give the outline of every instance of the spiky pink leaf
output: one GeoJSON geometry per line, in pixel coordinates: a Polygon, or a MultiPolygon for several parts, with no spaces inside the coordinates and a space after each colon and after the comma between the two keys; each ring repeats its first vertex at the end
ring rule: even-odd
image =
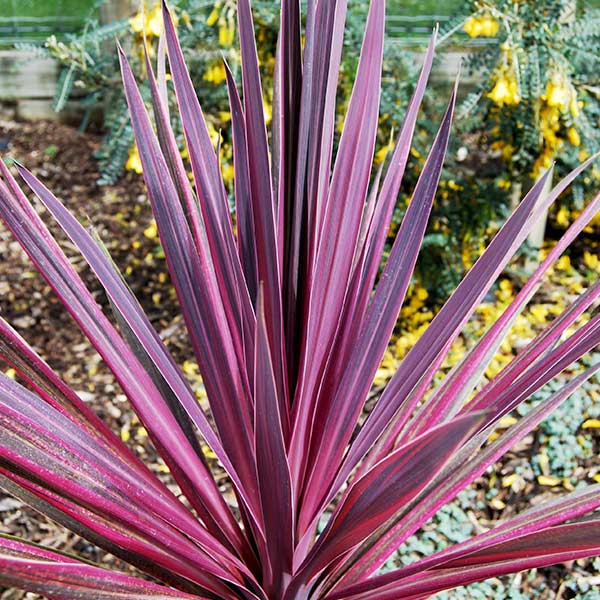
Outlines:
{"type": "Polygon", "coordinates": [[[587,291],[583,293],[517,354],[505,367],[476,394],[473,401],[480,405],[492,405],[501,393],[512,386],[544,353],[550,351],[567,329],[591,306],[600,299],[600,280],[590,287],[587,291]]]}
{"type": "Polygon", "coordinates": [[[142,308],[105,254],[85,229],[48,190],[41,182],[25,169],[21,168],[19,172],[80,251],[102,284],[118,316],[122,329],[130,332],[130,344],[162,393],[163,399],[170,400],[169,407],[177,419],[191,444],[201,453],[196,440],[194,431],[183,417],[181,411],[186,411],[189,421],[194,424],[225,467],[241,496],[256,516],[256,507],[254,503],[256,484],[253,469],[243,484],[218,436],[214,432],[188,383],[144,313],[142,308]]]}
{"type": "Polygon", "coordinates": [[[12,538],[0,536],[0,585],[12,587],[13,586],[57,600],[129,600],[134,597],[138,600],[167,600],[171,599],[192,600],[202,600],[203,596],[184,593],[131,576],[111,571],[77,560],[66,555],[12,538]]]}
{"type": "Polygon", "coordinates": [[[300,491],[310,442],[310,427],[315,413],[317,392],[342,309],[351,268],[368,186],[377,129],[385,19],[384,0],[374,0],[370,6],[359,66],[339,147],[323,219],[323,229],[326,233],[319,243],[315,263],[315,270],[319,275],[310,282],[310,299],[299,379],[299,387],[295,401],[293,416],[294,429],[289,453],[295,490],[300,491]]]}
{"type": "MultiPolygon", "coordinates": [[[[410,104],[380,193],[378,189],[379,177],[376,177],[371,195],[367,203],[361,224],[361,232],[358,242],[352,269],[352,276],[335,340],[335,351],[330,354],[325,380],[331,385],[331,380],[338,386],[356,347],[356,339],[360,336],[364,321],[365,313],[379,268],[385,243],[408,156],[417,116],[433,60],[436,35],[435,31],[428,48],[420,76],[410,104]]],[[[397,294],[397,307],[401,306],[403,295],[397,294]]],[[[406,225],[396,237],[401,238],[401,232],[406,236],[406,225]]],[[[381,339],[388,336],[381,333],[381,339]]],[[[400,239],[397,245],[402,246],[400,239]]],[[[382,161],[380,172],[384,166],[382,161]]],[[[413,197],[417,197],[417,189],[413,197]]]]}
{"type": "Polygon", "coordinates": [[[450,132],[455,98],[454,92],[424,168],[418,182],[375,293],[367,315],[346,365],[340,382],[328,381],[323,393],[324,399],[331,397],[331,404],[315,420],[312,431],[312,471],[305,490],[305,505],[301,509],[300,534],[311,523],[319,509],[330,500],[337,490],[337,486],[330,486],[336,473],[333,466],[338,464],[354,428],[374,376],[386,348],[409,284],[428,220],[442,168],[450,132]]]}
{"type": "Polygon", "coordinates": [[[121,55],[126,94],[130,107],[134,131],[138,137],[138,144],[147,150],[141,155],[146,181],[172,278],[179,295],[189,333],[206,387],[217,426],[233,465],[245,484],[250,486],[253,479],[252,423],[250,387],[246,375],[243,349],[233,340],[223,306],[215,296],[220,288],[214,285],[208,286],[193,284],[211,279],[211,274],[199,260],[194,252],[184,212],[172,202],[176,193],[129,66],[125,58],[121,55]]]}
{"type": "Polygon", "coordinates": [[[284,582],[291,577],[293,550],[293,508],[290,475],[282,429],[275,379],[264,315],[262,290],[259,290],[257,311],[257,329],[255,343],[256,352],[255,365],[255,449],[257,460],[257,468],[268,556],[268,561],[263,568],[265,572],[264,583],[266,591],[279,596],[284,588],[284,582]]]}
{"type": "MultiPolygon", "coordinates": [[[[543,276],[574,239],[586,226],[600,208],[600,193],[588,205],[548,254],[546,258],[528,279],[513,301],[500,317],[452,372],[421,412],[411,428],[416,435],[433,424],[441,422],[446,414],[452,414],[460,408],[489,364],[509,329],[511,324],[535,292],[543,276]]],[[[528,361],[535,357],[528,354],[528,361]]]]}
{"type": "Polygon", "coordinates": [[[422,490],[462,444],[469,434],[481,424],[484,415],[480,414],[456,420],[435,429],[407,445],[400,448],[378,463],[360,479],[352,483],[337,507],[326,528],[320,536],[303,564],[297,577],[301,580],[310,580],[341,555],[351,550],[422,490]]]}
{"type": "Polygon", "coordinates": [[[373,585],[366,591],[356,594],[341,593],[332,595],[332,600],[344,598],[344,600],[396,600],[400,598],[417,598],[485,579],[534,568],[538,568],[572,560],[594,556],[600,553],[600,520],[591,520],[549,528],[493,546],[463,559],[451,562],[443,568],[422,572],[412,578],[387,585],[382,588],[373,585]]]}
{"type": "Polygon", "coordinates": [[[204,588],[175,573],[172,569],[163,567],[157,562],[152,562],[127,540],[127,533],[109,517],[105,518],[82,507],[48,490],[19,477],[13,470],[9,471],[0,467],[0,489],[9,494],[48,518],[115,556],[153,577],[180,590],[191,592],[202,592],[204,588]]]}
{"type": "Polygon", "coordinates": [[[278,399],[284,437],[288,441],[290,432],[290,411],[287,380],[287,367],[283,320],[283,312],[281,290],[280,251],[278,247],[277,224],[277,209],[273,194],[267,135],[264,114],[263,98],[252,14],[249,0],[239,0],[237,6],[238,24],[242,63],[243,102],[245,117],[245,129],[248,148],[248,168],[252,203],[255,241],[257,249],[258,276],[264,290],[264,309],[278,394],[278,399]]]}
{"type": "MultiPolygon", "coordinates": [[[[416,501],[378,531],[374,532],[364,547],[357,552],[344,577],[348,584],[365,578],[383,564],[387,559],[405,540],[422,526],[443,506],[452,500],[460,490],[466,487],[485,472],[485,470],[534,429],[537,425],[557,408],[580,386],[600,370],[599,362],[574,378],[558,391],[544,401],[540,403],[497,439],[489,444],[473,457],[473,453],[485,441],[491,430],[484,432],[475,440],[467,444],[456,453],[446,467],[416,501]]],[[[581,511],[574,516],[583,515],[581,511]]]]}
{"type": "Polygon", "coordinates": [[[222,526],[229,530],[233,540],[239,528],[218,492],[211,474],[190,446],[152,381],[137,359],[105,316],[59,247],[8,171],[4,171],[11,184],[11,191],[0,181],[0,215],[16,237],[41,273],[106,362],[134,405],[143,423],[193,504],[214,526],[213,530],[217,535],[222,526]],[[206,510],[204,503],[212,508],[210,512],[206,510]],[[214,518],[221,522],[218,526],[214,518]]]}
{"type": "Polygon", "coordinates": [[[299,105],[297,141],[294,154],[295,180],[293,184],[293,192],[286,200],[284,221],[285,227],[284,250],[283,289],[284,314],[286,319],[290,389],[295,390],[300,358],[297,348],[302,340],[309,299],[308,289],[323,216],[325,201],[329,188],[335,120],[336,92],[344,34],[347,0],[335,2],[309,2],[307,6],[302,76],[299,105]]]}
{"type": "Polygon", "coordinates": [[[575,519],[595,510],[600,506],[600,484],[588,486],[530,509],[516,517],[502,523],[484,533],[478,534],[463,542],[456,544],[392,572],[379,576],[352,588],[356,591],[370,584],[385,585],[424,571],[442,566],[446,567],[449,562],[470,555],[475,552],[503,543],[513,541],[525,535],[575,519]]]}
{"type": "Polygon", "coordinates": [[[527,222],[543,190],[548,172],[533,187],[434,319],[428,328],[408,354],[388,384],[381,397],[370,414],[354,442],[338,475],[336,486],[342,482],[384,432],[394,418],[394,429],[385,439],[392,441],[408,420],[420,399],[419,395],[410,396],[411,391],[420,384],[425,377],[431,378],[454,340],[493,282],[525,238],[529,230],[527,222]]]}
{"type": "MultiPolygon", "coordinates": [[[[238,567],[245,571],[244,566],[231,555],[226,548],[213,539],[183,506],[144,487],[139,486],[139,477],[123,463],[118,463],[109,452],[65,417],[21,386],[4,375],[0,375],[0,456],[4,465],[12,465],[12,470],[35,483],[41,483],[51,491],[104,517],[110,516],[116,523],[122,523],[132,549],[163,566],[202,585],[212,584],[213,589],[219,589],[217,577],[235,582],[238,567]],[[203,565],[206,574],[194,573],[194,563],[203,565]],[[180,533],[185,528],[194,543],[180,533]]],[[[91,525],[82,513],[79,517],[86,526],[91,525]]],[[[124,537],[115,530],[113,540],[124,537]]]]}
{"type": "Polygon", "coordinates": [[[227,79],[228,93],[232,125],[234,172],[237,234],[237,246],[251,298],[256,298],[258,293],[258,253],[255,236],[255,229],[250,182],[245,118],[239,94],[232,74],[226,62],[224,65],[227,79]]]}

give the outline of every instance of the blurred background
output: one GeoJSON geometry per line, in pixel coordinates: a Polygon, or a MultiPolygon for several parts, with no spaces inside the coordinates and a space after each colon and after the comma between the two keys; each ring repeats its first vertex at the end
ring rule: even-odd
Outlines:
{"type": "MultiPolygon", "coordinates": [[[[387,37],[377,162],[384,160],[393,130],[397,132],[420,65],[422,54],[435,23],[440,25],[440,39],[437,62],[417,131],[411,161],[395,219],[399,222],[457,71],[463,62],[455,134],[434,216],[419,266],[421,281],[432,300],[439,301],[454,287],[508,210],[520,197],[524,187],[554,163],[556,178],[599,149],[600,87],[600,0],[388,0],[387,37]]],[[[140,170],[119,79],[114,43],[119,38],[143,81],[142,40],[145,33],[153,53],[162,25],[158,2],[146,0],[144,15],[139,0],[0,0],[0,99],[4,116],[18,120],[55,119],[104,136],[97,154],[101,184],[114,184],[126,170],[140,170]]],[[[236,0],[171,0],[186,57],[215,141],[221,135],[222,162],[227,185],[231,186],[233,171],[222,56],[237,68],[236,0]]],[[[278,2],[257,0],[253,4],[264,78],[265,112],[270,113],[270,88],[276,40],[278,2]]],[[[343,126],[343,111],[351,90],[367,2],[350,0],[346,41],[339,90],[339,132],[343,126]]],[[[598,175],[598,171],[580,182],[550,216],[550,228],[564,228],[581,209],[587,189],[598,175]]],[[[538,252],[546,226],[542,224],[530,240],[531,251],[538,252]]]]}

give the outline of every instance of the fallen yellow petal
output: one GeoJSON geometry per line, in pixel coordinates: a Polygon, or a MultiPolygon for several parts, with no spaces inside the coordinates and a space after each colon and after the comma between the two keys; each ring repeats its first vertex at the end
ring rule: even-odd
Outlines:
{"type": "Polygon", "coordinates": [[[489,503],[491,507],[495,509],[496,510],[503,510],[506,506],[506,505],[503,501],[498,498],[493,498],[489,503]]]}
{"type": "Polygon", "coordinates": [[[538,483],[543,486],[548,486],[553,487],[561,484],[562,480],[554,476],[550,476],[540,475],[537,479],[538,483]]]}

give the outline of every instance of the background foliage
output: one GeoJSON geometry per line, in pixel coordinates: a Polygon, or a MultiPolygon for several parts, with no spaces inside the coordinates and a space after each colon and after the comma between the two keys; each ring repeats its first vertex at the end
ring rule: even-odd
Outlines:
{"type": "MultiPolygon", "coordinates": [[[[427,291],[430,304],[442,301],[459,281],[487,241],[507,215],[512,202],[539,172],[556,160],[555,177],[561,177],[582,160],[600,149],[598,122],[600,115],[599,93],[600,19],[598,12],[571,0],[465,0],[440,32],[444,43],[439,53],[464,44],[465,37],[486,41],[468,56],[464,70],[472,83],[463,86],[456,128],[430,224],[419,261],[417,276],[427,291]]],[[[151,5],[131,19],[103,26],[91,17],[82,33],[62,42],[50,37],[46,50],[63,65],[56,107],[59,111],[71,95],[78,95],[88,108],[103,107],[104,144],[98,153],[102,175],[100,183],[114,182],[125,169],[141,170],[118,76],[116,53],[111,50],[115,35],[128,52],[139,79],[145,79],[141,51],[144,32],[156,50],[161,14],[151,5]]],[[[223,56],[239,80],[234,0],[176,0],[172,3],[179,20],[179,33],[194,85],[206,114],[214,144],[220,141],[225,183],[232,190],[233,164],[223,56]]],[[[419,49],[386,40],[379,133],[376,164],[384,160],[394,131],[398,132],[415,80],[419,49]]],[[[414,140],[414,144],[394,220],[398,225],[404,213],[443,107],[427,94],[414,140]]],[[[265,96],[265,112],[269,121],[277,23],[273,2],[253,2],[265,96]]],[[[339,115],[344,113],[357,63],[366,10],[363,1],[351,0],[338,97],[339,115]]],[[[586,193],[600,173],[596,170],[576,184],[552,214],[552,228],[564,229],[577,216],[586,193]]],[[[181,140],[179,122],[172,123],[181,140]]],[[[339,117],[338,132],[344,123],[339,117]]]]}

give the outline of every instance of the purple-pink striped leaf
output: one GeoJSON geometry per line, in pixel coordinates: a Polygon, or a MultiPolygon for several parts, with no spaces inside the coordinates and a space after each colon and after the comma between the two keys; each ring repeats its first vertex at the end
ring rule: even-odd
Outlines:
{"type": "MultiPolygon", "coordinates": [[[[381,191],[379,192],[379,179],[384,163],[381,164],[363,215],[360,234],[352,268],[352,276],[335,340],[335,351],[330,354],[325,380],[336,385],[341,381],[363,326],[365,314],[382,258],[383,248],[385,243],[408,156],[417,116],[433,60],[436,35],[435,31],[429,46],[418,82],[407,112],[381,191]]],[[[399,296],[398,306],[400,306],[404,296],[399,296]]]]}
{"type": "Polygon", "coordinates": [[[315,400],[342,309],[350,276],[370,175],[377,129],[385,19],[384,0],[373,0],[370,7],[360,60],[333,173],[323,220],[324,237],[320,240],[315,261],[315,272],[319,275],[311,281],[308,318],[300,365],[299,386],[293,412],[293,433],[289,452],[294,488],[299,493],[301,489],[311,437],[311,424],[316,411],[315,400]]]}
{"type": "Polygon", "coordinates": [[[295,238],[294,231],[302,225],[302,218],[298,223],[294,223],[294,213],[297,204],[294,195],[296,180],[300,110],[302,82],[302,62],[301,13],[299,0],[283,0],[281,4],[280,27],[276,53],[276,60],[273,87],[272,146],[272,167],[273,191],[276,209],[277,241],[282,292],[282,306],[284,325],[288,379],[288,385],[292,390],[296,376],[296,345],[295,340],[298,335],[297,301],[299,269],[288,264],[287,260],[292,260],[292,245],[295,238]]]}
{"type": "Polygon", "coordinates": [[[451,561],[467,557],[476,552],[499,544],[513,541],[525,535],[578,518],[597,509],[600,505],[600,484],[588,486],[530,509],[516,517],[502,523],[486,532],[475,536],[463,542],[456,544],[394,571],[369,580],[351,588],[355,592],[372,584],[380,586],[435,568],[444,567],[451,561]]]}
{"type": "Polygon", "coordinates": [[[184,212],[172,202],[176,193],[131,71],[125,57],[121,55],[126,94],[130,107],[133,127],[139,144],[148,150],[141,155],[146,182],[172,279],[179,296],[190,337],[204,380],[212,410],[221,438],[238,475],[249,485],[253,480],[252,418],[251,409],[252,404],[242,348],[233,340],[223,306],[214,295],[219,288],[213,285],[207,286],[197,284],[213,276],[195,255],[184,212]],[[207,305],[213,312],[207,314],[207,305]]]}
{"type": "Polygon", "coordinates": [[[392,332],[408,286],[426,228],[442,168],[449,137],[456,94],[455,89],[430,153],[414,191],[413,197],[400,228],[365,320],[346,363],[341,381],[329,380],[325,382],[320,407],[312,427],[311,460],[312,473],[307,481],[298,532],[302,535],[323,506],[331,500],[339,486],[331,484],[336,474],[331,465],[338,465],[360,414],[363,404],[392,332]],[[331,398],[329,406],[324,403],[327,398],[331,398]]]}
{"type": "MultiPolygon", "coordinates": [[[[524,225],[522,219],[527,213],[523,209],[527,203],[530,208],[541,194],[543,183],[550,173],[546,173],[527,195],[521,204],[509,219],[442,309],[431,324],[436,326],[429,328],[410,352],[394,378],[403,392],[394,391],[394,385],[388,386],[383,394],[387,400],[387,394],[393,392],[396,398],[404,397],[403,405],[391,421],[387,421],[385,434],[379,442],[373,452],[376,457],[385,455],[391,448],[394,440],[399,436],[412,414],[415,407],[443,362],[447,353],[460,330],[483,296],[479,295],[473,304],[465,303],[463,296],[475,291],[480,285],[478,278],[485,277],[485,292],[517,247],[522,243],[531,227],[551,204],[557,199],[582,171],[592,164],[596,157],[591,157],[566,176],[546,197],[542,198],[531,211],[524,225]],[[512,226],[518,225],[517,221],[521,222],[519,233],[513,238],[515,242],[503,258],[499,267],[492,274],[490,270],[496,260],[494,254],[503,243],[510,242],[512,226]],[[426,370],[415,372],[413,360],[417,360],[425,347],[428,358],[420,363],[427,365],[426,370]],[[405,371],[419,376],[419,383],[410,385],[402,385],[405,371]],[[465,314],[462,322],[450,334],[449,332],[457,316],[465,314]],[[427,350],[432,350],[434,343],[438,354],[432,358],[427,350]]],[[[405,432],[409,439],[413,431],[409,427],[405,432]]]]}
{"type": "Polygon", "coordinates": [[[298,138],[294,156],[295,177],[293,192],[286,200],[285,215],[283,290],[284,313],[286,320],[286,338],[288,346],[293,343],[293,348],[288,348],[290,390],[295,391],[298,374],[300,356],[298,350],[303,339],[309,298],[309,288],[326,198],[330,184],[337,88],[347,6],[347,0],[340,0],[336,2],[308,2],[307,6],[301,89],[295,92],[300,94],[298,122],[298,138]]]}
{"type": "Polygon", "coordinates": [[[478,414],[452,421],[429,432],[407,445],[398,449],[380,462],[348,488],[325,529],[308,555],[297,576],[301,580],[307,580],[315,576],[341,555],[351,550],[419,493],[436,474],[475,429],[480,426],[484,415],[478,414]]]}
{"type": "Polygon", "coordinates": [[[468,584],[488,578],[593,556],[600,554],[600,520],[590,520],[556,527],[551,527],[487,549],[470,557],[450,563],[444,568],[424,572],[404,580],[381,587],[372,586],[366,591],[354,595],[343,592],[330,596],[332,600],[392,600],[425,597],[447,589],[468,584]]]}
{"type": "Polygon", "coordinates": [[[364,258],[361,265],[360,284],[356,290],[356,305],[349,320],[350,326],[346,329],[348,333],[346,337],[351,340],[352,334],[356,335],[356,328],[353,323],[361,324],[381,262],[384,247],[403,177],[410,150],[412,137],[415,129],[418,112],[422,101],[433,62],[437,37],[437,27],[430,40],[416,88],[407,109],[406,115],[378,198],[374,214],[365,239],[364,258]]]}
{"type": "MultiPolygon", "coordinates": [[[[341,484],[394,420],[392,433],[385,434],[391,444],[411,415],[420,398],[419,394],[410,396],[412,390],[420,384],[424,375],[433,378],[432,364],[437,366],[495,279],[524,240],[531,226],[528,220],[543,190],[548,173],[546,173],[534,186],[498,233],[421,337],[410,351],[390,381],[353,443],[337,476],[335,487],[341,484]]],[[[378,456],[383,456],[389,449],[389,445],[378,456]]]]}
{"type": "Polygon", "coordinates": [[[111,448],[114,453],[136,469],[145,482],[155,486],[160,484],[144,464],[94,412],[50,367],[12,327],[0,316],[0,355],[9,364],[18,371],[19,375],[48,403],[99,440],[111,448]]]}
{"type": "MultiPolygon", "coordinates": [[[[198,197],[200,208],[204,219],[206,236],[212,257],[213,267],[218,283],[228,323],[238,356],[244,356],[244,344],[249,345],[253,339],[254,325],[253,301],[250,297],[237,251],[230,217],[227,196],[221,174],[219,160],[212,144],[204,116],[187,69],[171,16],[165,2],[163,2],[163,16],[170,68],[198,197]]],[[[252,348],[246,348],[247,356],[252,356],[252,348]]]]}
{"type": "MultiPolygon", "coordinates": [[[[586,381],[600,371],[600,361],[574,378],[558,391],[535,407],[516,424],[501,434],[499,438],[489,444],[473,457],[473,453],[487,438],[493,428],[488,429],[458,451],[452,458],[444,470],[438,474],[431,484],[415,501],[378,531],[374,531],[367,542],[357,551],[352,559],[343,569],[346,585],[364,579],[379,568],[400,545],[421,527],[443,506],[452,500],[458,492],[470,484],[510,449],[521,440],[563,403],[568,397],[586,381]]],[[[342,573],[335,575],[338,581],[342,573]]],[[[583,515],[580,511],[575,516],[583,515]]]]}
{"type": "Polygon", "coordinates": [[[232,126],[234,171],[237,235],[237,246],[243,268],[244,274],[251,298],[257,298],[258,292],[258,262],[254,220],[250,182],[245,118],[241,102],[235,81],[227,63],[223,65],[226,73],[232,126]]]}
{"type": "Polygon", "coordinates": [[[48,518],[115,556],[157,579],[180,590],[197,593],[201,593],[203,589],[186,578],[176,574],[173,570],[162,567],[158,563],[149,561],[147,557],[132,549],[127,541],[127,533],[113,521],[96,514],[49,491],[27,481],[15,474],[14,470],[9,471],[0,467],[0,489],[9,494],[48,518]]]}
{"type": "Polygon", "coordinates": [[[132,600],[167,600],[171,599],[190,600],[201,600],[208,596],[194,595],[175,590],[131,576],[111,571],[29,543],[0,535],[0,586],[15,586],[33,593],[41,594],[54,600],[132,600]]]}
{"type": "MultiPolygon", "coordinates": [[[[180,505],[179,510],[174,502],[169,503],[156,493],[152,494],[144,487],[139,485],[137,473],[127,470],[127,465],[116,463],[112,455],[68,419],[30,392],[4,375],[0,375],[0,461],[19,474],[69,500],[122,524],[133,544],[139,546],[139,552],[163,566],[203,586],[216,577],[234,581],[242,581],[237,569],[247,570],[180,505]],[[196,573],[193,564],[202,565],[206,574],[196,573]],[[194,542],[183,535],[183,529],[194,542]]],[[[220,588],[215,579],[214,589],[220,588]]]]}
{"type": "Polygon", "coordinates": [[[476,394],[472,401],[476,403],[489,405],[494,403],[498,395],[515,383],[535,362],[545,352],[550,351],[566,330],[591,306],[600,299],[600,280],[582,294],[558,316],[539,334],[518,353],[516,357],[506,366],[476,394]]]}
{"type": "MultiPolygon", "coordinates": [[[[444,420],[445,415],[454,414],[463,404],[495,354],[514,320],[531,298],[545,273],[583,229],[600,209],[600,193],[588,205],[551,250],[546,258],[529,278],[516,297],[500,317],[452,372],[436,393],[423,408],[415,421],[411,422],[411,434],[416,435],[427,428],[444,420]]],[[[535,357],[528,355],[529,360],[535,357]]]]}
{"type": "Polygon", "coordinates": [[[193,450],[148,374],[105,316],[58,245],[52,238],[39,216],[29,203],[10,174],[6,171],[11,191],[0,181],[0,215],[46,280],[103,358],[132,402],[157,447],[195,508],[205,516],[214,534],[221,535],[222,529],[228,531],[230,540],[243,540],[237,524],[216,487],[210,471],[193,450]]]}
{"type": "Polygon", "coordinates": [[[512,410],[564,369],[600,344],[600,313],[599,313],[565,341],[550,351],[527,369],[523,375],[505,388],[501,388],[492,394],[467,405],[461,412],[465,413],[485,409],[489,409],[487,426],[512,410]]]}
{"type": "Polygon", "coordinates": [[[255,449],[260,495],[268,556],[263,566],[263,586],[268,594],[279,597],[283,591],[285,582],[290,579],[292,572],[293,546],[293,508],[290,475],[281,423],[275,378],[264,316],[262,290],[259,290],[257,313],[257,329],[255,343],[256,354],[255,365],[255,449]]]}
{"type": "Polygon", "coordinates": [[[241,52],[243,95],[246,139],[248,150],[248,165],[254,226],[254,235],[257,251],[258,276],[264,291],[264,309],[268,335],[270,344],[283,432],[286,444],[290,434],[290,406],[288,393],[287,366],[284,332],[281,287],[280,251],[278,247],[277,224],[277,208],[273,193],[268,142],[265,122],[263,100],[252,14],[249,0],[238,0],[237,7],[238,24],[241,52]]]}
{"type": "Polygon", "coordinates": [[[195,425],[224,466],[241,496],[256,518],[257,510],[255,503],[256,483],[254,469],[250,470],[249,478],[243,484],[228,455],[199,405],[181,370],[177,366],[139,304],[106,255],[86,230],[45,187],[27,170],[19,168],[21,175],[80,251],[104,287],[120,322],[121,327],[140,361],[145,367],[176,417],[192,446],[201,454],[191,423],[195,425]]]}

